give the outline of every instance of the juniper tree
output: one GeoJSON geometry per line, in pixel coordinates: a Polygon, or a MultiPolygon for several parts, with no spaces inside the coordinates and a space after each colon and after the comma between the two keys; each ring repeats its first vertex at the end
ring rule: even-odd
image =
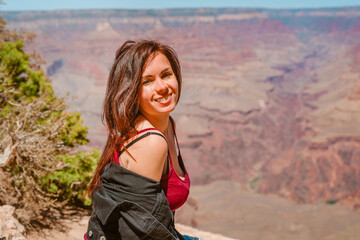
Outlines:
{"type": "Polygon", "coordinates": [[[85,200],[81,197],[91,176],[100,153],[95,150],[74,154],[70,154],[78,146],[88,143],[87,134],[87,127],[83,126],[80,113],[67,111],[67,106],[64,98],[57,97],[53,90],[49,80],[41,68],[42,61],[38,54],[27,54],[24,50],[24,43],[32,40],[34,35],[30,33],[13,31],[6,29],[5,23],[0,17],[0,168],[0,205],[9,204],[17,207],[17,214],[21,221],[28,227],[35,222],[45,225],[49,225],[49,213],[56,214],[56,210],[66,203],[82,205],[89,204],[89,199],[85,200]]]}

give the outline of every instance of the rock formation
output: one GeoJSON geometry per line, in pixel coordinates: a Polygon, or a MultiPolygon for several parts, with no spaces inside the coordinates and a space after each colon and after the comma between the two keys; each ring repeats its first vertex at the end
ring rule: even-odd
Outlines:
{"type": "Polygon", "coordinates": [[[25,231],[25,229],[14,216],[15,210],[14,206],[4,205],[0,207],[0,239],[11,240],[25,240],[25,237],[22,235],[25,231]]]}

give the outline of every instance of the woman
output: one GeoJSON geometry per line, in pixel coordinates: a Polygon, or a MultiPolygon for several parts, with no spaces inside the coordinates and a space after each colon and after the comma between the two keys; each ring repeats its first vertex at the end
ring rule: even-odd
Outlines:
{"type": "Polygon", "coordinates": [[[92,195],[94,211],[89,221],[88,230],[84,239],[195,239],[178,233],[174,226],[174,211],[186,202],[189,192],[190,180],[182,161],[175,131],[175,124],[169,114],[175,109],[181,93],[181,75],[179,62],[175,51],[170,47],[154,41],[127,41],[118,50],[109,75],[104,105],[103,119],[108,127],[108,138],[93,178],[88,188],[87,193],[92,195]]]}

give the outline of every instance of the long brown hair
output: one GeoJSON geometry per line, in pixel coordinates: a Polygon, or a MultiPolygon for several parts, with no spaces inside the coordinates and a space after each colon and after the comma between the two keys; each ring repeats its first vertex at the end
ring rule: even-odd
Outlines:
{"type": "Polygon", "coordinates": [[[179,98],[181,91],[181,84],[182,82],[180,64],[176,53],[172,48],[156,41],[143,40],[138,42],[132,41],[126,41],[116,52],[115,59],[109,74],[102,116],[103,124],[107,126],[108,130],[108,138],[101,157],[96,169],[93,177],[87,189],[86,194],[91,195],[96,188],[100,185],[100,176],[106,165],[112,160],[114,151],[120,149],[123,145],[124,141],[132,135],[136,133],[135,124],[135,119],[140,115],[138,98],[139,94],[139,90],[142,74],[149,59],[153,57],[155,52],[159,52],[165,55],[169,61],[178,82],[179,90],[179,98]]]}

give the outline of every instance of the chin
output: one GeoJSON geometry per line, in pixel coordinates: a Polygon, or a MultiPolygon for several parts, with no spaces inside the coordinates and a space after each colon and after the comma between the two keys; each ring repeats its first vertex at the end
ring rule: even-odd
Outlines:
{"type": "Polygon", "coordinates": [[[176,107],[170,107],[169,105],[169,107],[162,109],[158,111],[156,111],[158,115],[159,114],[169,114],[176,109],[174,108],[176,107]]]}
{"type": "Polygon", "coordinates": [[[165,108],[163,111],[159,111],[159,113],[169,114],[170,113],[175,110],[175,107],[171,108],[165,110],[165,108]]]}

